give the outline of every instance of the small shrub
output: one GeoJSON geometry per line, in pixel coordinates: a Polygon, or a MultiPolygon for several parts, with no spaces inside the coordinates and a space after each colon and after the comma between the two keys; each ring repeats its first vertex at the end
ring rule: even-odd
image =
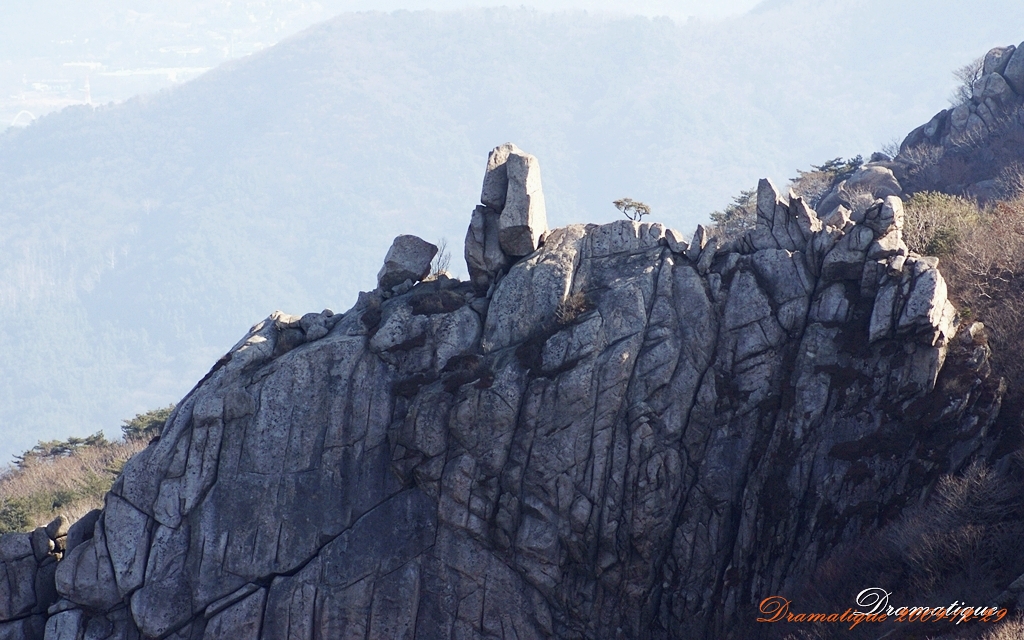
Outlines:
{"type": "MultiPolygon", "coordinates": [[[[858,590],[867,586],[881,586],[898,595],[901,602],[945,604],[969,598],[973,604],[990,604],[1001,591],[1024,570],[1024,485],[1020,483],[1019,468],[1008,474],[1000,474],[980,464],[974,464],[961,475],[942,477],[928,502],[906,510],[898,520],[823,562],[808,584],[808,592],[800,597],[809,610],[830,607],[849,601],[858,590]]],[[[844,628],[828,625],[815,630],[808,638],[878,638],[880,633],[864,628],[852,633],[844,628]]],[[[939,626],[922,627],[922,635],[894,637],[938,637],[939,626]]],[[[1022,636],[1014,635],[993,635],[991,640],[1022,636]]]]}
{"type": "Polygon", "coordinates": [[[714,225],[712,235],[724,242],[737,238],[754,228],[756,223],[756,198],[757,192],[756,188],[742,191],[725,209],[711,213],[710,217],[714,225]]]}
{"type": "Polygon", "coordinates": [[[1009,620],[1003,621],[1001,625],[989,631],[983,636],[982,640],[1019,640],[1024,637],[1024,616],[1017,615],[1017,617],[1009,620]]]}
{"type": "Polygon", "coordinates": [[[582,314],[591,309],[591,304],[583,292],[577,292],[564,299],[557,307],[555,313],[555,320],[559,326],[565,326],[571,324],[582,314]]]}
{"type": "Polygon", "coordinates": [[[54,442],[66,444],[89,440],[72,438],[67,441],[43,442],[16,459],[17,463],[0,473],[0,533],[27,531],[46,524],[59,514],[73,521],[93,509],[102,507],[105,495],[129,458],[146,446],[148,440],[136,439],[119,442],[108,442],[91,436],[92,445],[73,447],[69,452],[65,446],[54,446],[54,442]],[[39,455],[40,450],[48,455],[39,455]]]}
{"type": "Polygon", "coordinates": [[[127,458],[116,458],[104,467],[103,471],[111,477],[115,479],[121,474],[128,460],[127,458]]]}
{"type": "Polygon", "coordinates": [[[918,192],[906,203],[903,236],[910,250],[927,255],[943,256],[954,252],[965,237],[968,230],[979,224],[983,214],[976,202],[968,199],[936,192],[918,192]]]}
{"type": "Polygon", "coordinates": [[[43,504],[36,505],[37,510],[42,510],[47,506],[45,502],[50,502],[49,507],[52,512],[72,504],[78,496],[78,491],[64,488],[60,488],[53,491],[47,495],[47,493],[39,493],[33,494],[37,501],[42,497],[43,504]],[[51,501],[46,499],[52,497],[51,501]]]}
{"type": "Polygon", "coordinates": [[[960,67],[953,72],[953,75],[960,83],[950,96],[949,101],[951,105],[955,107],[970,102],[973,95],[974,87],[977,81],[981,79],[984,63],[984,55],[960,67]]]}
{"type": "MultiPolygon", "coordinates": [[[[938,166],[945,152],[941,146],[927,143],[922,143],[906,149],[897,154],[896,160],[903,165],[908,177],[906,181],[912,185],[922,184],[930,185],[938,180],[938,166]]],[[[908,190],[908,185],[904,185],[905,190],[908,190]]],[[[916,188],[911,190],[916,191],[921,189],[916,188]]]]}
{"type": "Polygon", "coordinates": [[[123,421],[122,430],[123,437],[127,440],[148,441],[160,434],[175,405],[171,404],[166,407],[138,414],[132,419],[123,421]]]}
{"type": "Polygon", "coordinates": [[[13,532],[26,531],[32,528],[32,523],[28,507],[20,500],[4,500],[0,506],[0,534],[13,532]]]}
{"type": "Polygon", "coordinates": [[[431,270],[426,280],[432,280],[441,275],[448,275],[451,261],[451,254],[448,248],[446,238],[441,238],[437,243],[438,251],[432,261],[431,266],[431,270]]]}
{"type": "Polygon", "coordinates": [[[950,254],[955,250],[960,237],[957,231],[948,227],[944,227],[937,229],[924,248],[923,253],[932,256],[944,256],[950,254]]]}
{"type": "Polygon", "coordinates": [[[909,586],[919,593],[942,594],[948,597],[958,592],[995,596],[1001,584],[1007,584],[1023,570],[1021,538],[1024,533],[1024,491],[1016,482],[980,464],[975,464],[959,476],[946,476],[938,484],[936,493],[927,507],[912,511],[890,530],[891,543],[905,552],[909,570],[909,586]]]}
{"type": "Polygon", "coordinates": [[[651,211],[649,206],[642,202],[633,200],[629,198],[618,199],[612,202],[628,219],[635,221],[640,221],[646,215],[650,214],[651,211]]]}
{"type": "Polygon", "coordinates": [[[997,179],[1001,190],[1006,198],[1011,199],[1020,198],[1024,193],[1024,165],[1019,162],[1014,162],[1004,167],[997,179]]]}
{"type": "Polygon", "coordinates": [[[810,171],[798,171],[798,176],[791,181],[790,187],[796,195],[800,196],[812,208],[816,208],[822,199],[831,189],[834,183],[835,173],[821,170],[812,170],[810,171]]]}
{"type": "Polygon", "coordinates": [[[899,154],[902,141],[899,137],[894,137],[881,145],[880,152],[892,159],[896,157],[899,154]]]}

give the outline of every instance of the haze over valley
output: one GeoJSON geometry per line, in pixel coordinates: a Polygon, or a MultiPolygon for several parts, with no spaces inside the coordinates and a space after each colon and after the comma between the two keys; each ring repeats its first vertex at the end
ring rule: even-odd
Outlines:
{"type": "MultiPolygon", "coordinates": [[[[950,72],[993,46],[1019,43],[1024,6],[1006,1],[973,8],[960,3],[811,2],[765,2],[741,15],[678,19],[522,8],[345,13],[332,17],[332,7],[281,3],[278,12],[180,17],[174,41],[147,43],[151,58],[133,57],[141,42],[168,33],[158,20],[129,40],[117,40],[129,13],[111,3],[73,60],[41,49],[31,56],[4,55],[2,83],[10,95],[29,59],[36,60],[40,87],[22,85],[25,95],[55,109],[26,126],[9,127],[0,139],[0,461],[45,439],[117,430],[122,418],[178,400],[248,328],[277,308],[290,313],[349,309],[360,290],[372,289],[387,247],[399,232],[448,241],[455,275],[465,276],[461,249],[488,150],[509,140],[540,158],[550,225],[609,221],[621,216],[610,201],[626,196],[651,204],[653,220],[686,232],[765,175],[780,185],[813,162],[870,153],[902,137],[944,107],[957,82],[950,72]],[[100,75],[126,69],[172,69],[200,69],[189,81],[130,98],[158,86],[100,75]],[[70,76],[90,70],[91,104],[58,104],[83,102],[77,74],[62,99],[41,81],[67,60],[101,67],[59,67],[70,76]]],[[[0,10],[9,36],[40,17],[26,8],[0,10]]],[[[0,111],[5,126],[28,104],[7,98],[0,111]]]]}

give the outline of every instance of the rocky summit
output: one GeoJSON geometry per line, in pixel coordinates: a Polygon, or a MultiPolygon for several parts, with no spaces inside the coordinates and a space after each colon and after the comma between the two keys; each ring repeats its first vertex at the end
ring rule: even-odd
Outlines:
{"type": "Polygon", "coordinates": [[[1005,182],[1022,180],[1020,149],[1024,139],[1024,43],[993,48],[971,68],[961,100],[951,108],[939,112],[928,122],[912,131],[901,144],[899,153],[888,166],[892,168],[907,192],[932,190],[967,196],[983,201],[993,201],[1006,194],[1005,182]]]}
{"type": "Polygon", "coordinates": [[[799,589],[822,561],[919,501],[941,474],[957,470],[994,446],[988,434],[1004,390],[990,373],[981,325],[960,333],[936,259],[910,253],[902,239],[903,203],[892,195],[879,198],[860,216],[836,215],[824,221],[798,197],[781,195],[766,179],[758,185],[756,229],[723,246],[702,227],[692,238],[656,223],[621,221],[547,229],[537,158],[504,144],[488,160],[481,205],[472,214],[465,247],[471,282],[425,273],[435,248],[409,235],[397,239],[375,289],[345,313],[273,314],[250,331],[180,402],[157,440],[127,463],[101,510],[65,536],[61,531],[0,536],[0,638],[94,639],[581,638],[751,638],[770,630],[753,624],[762,598],[799,589]]]}

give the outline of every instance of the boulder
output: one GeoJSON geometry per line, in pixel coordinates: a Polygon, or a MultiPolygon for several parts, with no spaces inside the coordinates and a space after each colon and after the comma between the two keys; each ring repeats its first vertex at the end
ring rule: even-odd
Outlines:
{"type": "Polygon", "coordinates": [[[867,210],[864,217],[864,224],[879,236],[883,236],[893,230],[903,230],[905,217],[902,200],[894,195],[884,197],[882,201],[867,210]]]}
{"type": "Polygon", "coordinates": [[[46,611],[57,598],[54,575],[57,564],[54,541],[47,536],[45,528],[40,527],[29,533],[9,533],[0,535],[0,639],[13,638],[29,640],[41,640],[46,611]]]}
{"type": "Polygon", "coordinates": [[[688,259],[694,263],[698,262],[700,256],[708,241],[709,235],[707,229],[703,224],[699,224],[688,245],[685,254],[688,259]]]}
{"type": "Polygon", "coordinates": [[[0,561],[17,560],[32,555],[33,552],[30,534],[24,533],[6,533],[0,535],[0,561]]]}
{"type": "Polygon", "coordinates": [[[509,142],[494,148],[489,154],[482,186],[481,201],[484,205],[500,213],[505,206],[509,181],[507,171],[506,161],[511,154],[523,155],[525,153],[513,143],[509,142]]]}
{"type": "Polygon", "coordinates": [[[1009,86],[1019,95],[1024,96],[1024,41],[1013,52],[1008,61],[1002,74],[1009,86]]]}
{"type": "Polygon", "coordinates": [[[852,175],[846,182],[846,189],[850,192],[862,191],[868,193],[874,198],[883,198],[902,194],[902,189],[894,174],[889,168],[878,165],[869,165],[864,166],[852,175]]]}
{"type": "Polygon", "coordinates": [[[83,542],[92,538],[94,533],[94,527],[102,512],[98,509],[94,509],[83,516],[68,528],[64,551],[65,555],[69,553],[76,547],[83,542]]]}
{"type": "Polygon", "coordinates": [[[37,566],[30,533],[8,533],[0,535],[0,622],[13,620],[31,612],[36,605],[34,589],[37,566]]]}
{"type": "Polygon", "coordinates": [[[521,257],[534,252],[540,245],[540,238],[547,230],[546,210],[542,189],[539,163],[534,156],[520,152],[508,154],[505,164],[508,181],[507,196],[499,218],[499,240],[502,250],[510,256],[521,257]]]}
{"type": "Polygon", "coordinates": [[[46,525],[45,530],[48,537],[53,540],[56,540],[67,535],[70,524],[69,519],[62,515],[58,515],[56,518],[46,525]]]}
{"type": "Polygon", "coordinates": [[[665,230],[665,241],[670,250],[678,254],[685,254],[688,250],[691,239],[687,238],[683,233],[673,229],[669,228],[665,230]]]}
{"type": "Polygon", "coordinates": [[[473,211],[466,237],[464,253],[471,282],[478,290],[486,291],[502,272],[507,272],[511,261],[501,248],[499,237],[499,212],[485,205],[480,205],[473,211]]]}
{"type": "Polygon", "coordinates": [[[985,56],[982,71],[983,76],[994,73],[999,74],[1003,73],[1010,59],[1016,48],[1012,45],[1005,47],[997,47],[990,50],[985,56]]]}
{"type": "Polygon", "coordinates": [[[970,105],[965,103],[957,106],[951,111],[950,120],[951,128],[957,132],[961,132],[965,129],[968,119],[971,116],[970,105]]]}
{"type": "Polygon", "coordinates": [[[83,637],[85,629],[85,622],[83,618],[83,612],[77,608],[57,613],[49,618],[46,624],[45,633],[45,637],[49,640],[77,640],[83,637]]]}
{"type": "Polygon", "coordinates": [[[395,238],[387,254],[383,265],[377,276],[378,288],[386,292],[408,280],[415,282],[421,281],[429,274],[431,263],[438,250],[436,246],[413,235],[401,235],[395,238]]]}
{"type": "Polygon", "coordinates": [[[997,73],[992,73],[984,76],[976,83],[973,94],[976,101],[984,101],[990,98],[1000,104],[1003,104],[1010,101],[1015,95],[1013,91],[1003,76],[997,73]]]}
{"type": "MultiPolygon", "coordinates": [[[[47,621],[46,615],[35,615],[26,618],[22,618],[11,622],[0,622],[0,640],[42,640],[44,637],[47,621]]],[[[60,640],[60,637],[54,637],[54,640],[60,640]]]]}
{"type": "MultiPolygon", "coordinates": [[[[96,536],[74,547],[58,564],[55,577],[57,589],[60,595],[79,605],[102,611],[106,611],[121,603],[121,596],[118,591],[114,571],[106,543],[102,519],[96,525],[96,536]]],[[[135,533],[123,530],[121,534],[135,533]]]]}
{"type": "Polygon", "coordinates": [[[30,540],[33,548],[33,552],[37,563],[42,562],[55,548],[55,544],[53,540],[47,536],[45,527],[38,527],[30,535],[30,540]]]}
{"type": "Polygon", "coordinates": [[[964,131],[977,134],[981,134],[985,132],[986,128],[986,125],[982,117],[977,113],[971,113],[964,127],[964,131]]]}

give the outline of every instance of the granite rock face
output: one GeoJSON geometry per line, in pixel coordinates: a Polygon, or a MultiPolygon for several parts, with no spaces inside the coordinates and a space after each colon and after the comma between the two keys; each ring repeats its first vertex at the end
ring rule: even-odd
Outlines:
{"type": "Polygon", "coordinates": [[[922,191],[939,191],[988,201],[1008,195],[1002,181],[1005,171],[1015,172],[1019,164],[1024,142],[1024,42],[1020,46],[995,47],[985,56],[981,76],[970,88],[970,98],[962,103],[938,113],[928,122],[912,131],[902,142],[899,154],[888,164],[907,193],[922,191]]]}
{"type": "Polygon", "coordinates": [[[540,244],[540,238],[547,230],[546,208],[541,183],[539,163],[535,157],[529,154],[509,154],[506,162],[508,181],[508,189],[505,205],[499,218],[499,241],[505,253],[512,256],[525,256],[536,250],[540,244]]]}
{"type": "Polygon", "coordinates": [[[160,439],[129,461],[87,537],[56,564],[57,601],[41,616],[39,595],[23,591],[39,565],[28,538],[0,538],[9,594],[2,625],[45,623],[45,638],[303,639],[366,638],[750,638],[765,630],[745,628],[760,598],[797,588],[824,556],[893,518],[924,495],[941,474],[959,469],[992,444],[985,435],[1000,405],[1000,382],[954,346],[954,314],[935,260],[906,252],[900,200],[890,196],[838,227],[825,224],[798,198],[784,198],[766,181],[760,182],[756,230],[723,247],[702,228],[690,241],[661,225],[629,221],[558,228],[484,293],[478,285],[439,277],[399,294],[365,293],[346,314],[273,315],[251,330],[177,406],[160,439]]]}
{"type": "MultiPolygon", "coordinates": [[[[524,152],[512,143],[506,143],[493,149],[489,155],[481,195],[481,201],[485,207],[498,213],[498,240],[502,251],[509,256],[521,257],[530,254],[539,247],[541,237],[547,230],[546,208],[541,183],[539,163],[535,157],[524,152]]],[[[467,244],[467,260],[469,256],[469,248],[467,244]]]]}
{"type": "Polygon", "coordinates": [[[384,264],[378,274],[377,278],[379,288],[383,291],[387,292],[408,280],[412,283],[419,282],[427,276],[430,270],[431,263],[438,250],[436,246],[413,235],[401,235],[396,237],[385,258],[384,264]]]}
{"type": "Polygon", "coordinates": [[[47,610],[58,598],[55,581],[55,574],[59,560],[65,552],[68,530],[67,520],[61,515],[45,527],[40,527],[29,533],[9,533],[0,535],[0,639],[42,638],[47,618],[47,610]]]}
{"type": "Polygon", "coordinates": [[[822,195],[816,207],[820,219],[835,226],[844,226],[837,221],[845,216],[856,222],[862,221],[864,214],[870,203],[893,196],[901,196],[904,190],[892,170],[887,165],[892,165],[891,161],[867,162],[848,177],[837,182],[829,191],[822,195]]]}
{"type": "Polygon", "coordinates": [[[499,212],[485,205],[480,205],[473,211],[465,242],[464,253],[471,282],[481,291],[487,291],[498,278],[506,273],[512,261],[502,250],[499,239],[499,212]]]}

